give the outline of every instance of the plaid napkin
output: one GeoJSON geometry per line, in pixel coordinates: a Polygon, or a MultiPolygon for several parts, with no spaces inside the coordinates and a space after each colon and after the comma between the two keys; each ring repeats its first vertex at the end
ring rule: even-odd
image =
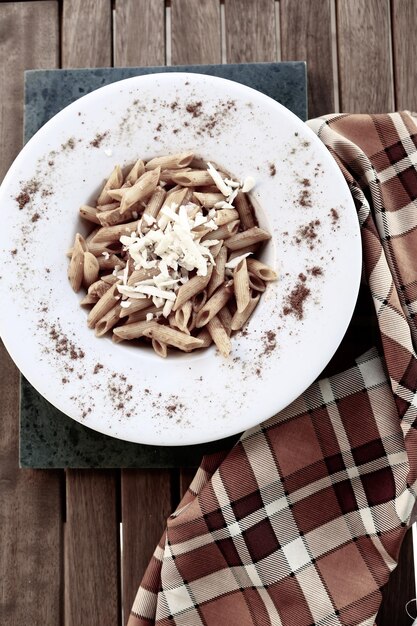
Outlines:
{"type": "Polygon", "coordinates": [[[414,347],[417,337],[417,126],[408,112],[385,115],[331,115],[308,122],[338,162],[354,198],[362,231],[365,276],[373,297],[380,330],[383,355],[373,349],[359,358],[355,366],[339,375],[319,380],[283,412],[245,433],[232,451],[204,459],[186,496],[167,523],[167,529],[151,561],[134,602],[128,626],[253,626],[301,626],[372,625],[381,600],[380,590],[396,566],[400,545],[411,520],[416,497],[417,441],[415,426],[417,407],[417,361],[414,347]]]}

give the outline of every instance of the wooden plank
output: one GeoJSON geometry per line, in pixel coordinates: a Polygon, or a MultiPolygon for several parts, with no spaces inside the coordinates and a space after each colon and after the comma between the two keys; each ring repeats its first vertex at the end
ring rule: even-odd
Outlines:
{"type": "Polygon", "coordinates": [[[126,623],[134,598],[143,575],[155,548],[160,539],[168,517],[172,510],[171,495],[171,476],[169,470],[123,470],[122,475],[122,484],[121,489],[123,541],[122,577],[123,585],[122,591],[124,615],[124,622],[126,623]]]}
{"type": "Polygon", "coordinates": [[[165,45],[164,36],[165,4],[163,0],[116,0],[115,9],[115,28],[114,61],[116,66],[138,66],[161,65],[165,64],[165,45]]]}
{"type": "MultiPolygon", "coordinates": [[[[121,620],[119,589],[119,562],[120,540],[118,517],[118,472],[89,470],[85,471],[68,470],[66,476],[67,498],[67,521],[65,531],[65,626],[77,626],[84,623],[90,626],[100,626],[107,623],[117,625],[121,620]]],[[[64,0],[62,31],[62,67],[90,67],[111,65],[111,0],[64,0]]]]}
{"type": "Polygon", "coordinates": [[[180,499],[184,496],[196,473],[197,468],[181,468],[180,475],[180,499]]]}
{"type": "Polygon", "coordinates": [[[112,39],[111,6],[111,0],[63,0],[62,35],[62,66],[67,68],[80,67],[95,67],[110,66],[112,57],[111,43],[112,39]]]}
{"type": "Polygon", "coordinates": [[[398,110],[404,109],[417,110],[417,88],[416,73],[414,69],[417,56],[417,39],[415,35],[417,31],[417,2],[414,0],[392,0],[392,19],[393,41],[394,64],[396,108],[398,110]]]}
{"type": "Polygon", "coordinates": [[[281,49],[281,60],[286,61],[295,61],[306,60],[308,76],[308,114],[310,118],[335,111],[332,47],[331,18],[331,0],[317,0],[313,3],[302,0],[280,0],[281,49]]]}
{"type": "MultiPolygon", "coordinates": [[[[414,574],[412,542],[412,532],[410,528],[405,538],[401,549],[398,567],[394,571],[391,575],[389,582],[382,590],[383,600],[376,621],[377,626],[410,626],[411,622],[410,618],[406,614],[405,607],[406,603],[416,597],[414,574]]],[[[416,615],[416,606],[413,601],[409,607],[410,614],[416,615]]]]}
{"type": "Polygon", "coordinates": [[[389,0],[337,0],[337,26],[339,66],[340,96],[340,110],[345,112],[380,113],[394,110],[393,78],[390,33],[390,5],[389,0]]]}
{"type": "Polygon", "coordinates": [[[65,626],[78,626],[83,623],[92,626],[101,626],[108,623],[117,626],[120,622],[119,597],[119,554],[117,538],[119,534],[117,510],[115,473],[111,471],[67,470],[67,521],[65,531],[65,626]]]}
{"type": "MultiPolygon", "coordinates": [[[[22,470],[18,469],[19,441],[18,407],[19,403],[19,373],[1,343],[0,345],[0,465],[0,622],[8,626],[61,624],[60,592],[62,587],[62,542],[62,473],[58,471],[42,471],[22,470]]],[[[58,7],[56,1],[0,4],[1,35],[0,40],[0,141],[2,148],[0,152],[0,181],[22,146],[23,96],[23,69],[56,67],[58,60],[58,7]]]]}
{"type": "Polygon", "coordinates": [[[195,2],[195,0],[175,0],[171,6],[172,57],[172,65],[187,64],[216,64],[221,62],[221,39],[220,16],[220,0],[206,0],[202,2],[195,2]]]}
{"type": "Polygon", "coordinates": [[[260,62],[277,61],[277,49],[275,19],[275,0],[257,0],[257,2],[249,2],[245,0],[226,0],[225,5],[225,18],[226,54],[228,63],[260,62]]]}

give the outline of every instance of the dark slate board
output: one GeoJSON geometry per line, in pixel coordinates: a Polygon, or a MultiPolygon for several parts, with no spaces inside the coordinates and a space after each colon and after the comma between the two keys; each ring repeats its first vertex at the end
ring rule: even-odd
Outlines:
{"type": "MultiPolygon", "coordinates": [[[[178,447],[159,447],[129,443],[95,432],[64,415],[38,394],[22,376],[21,383],[20,426],[20,467],[43,468],[150,468],[193,467],[198,465],[203,454],[232,447],[238,436],[202,445],[178,447]]],[[[213,75],[233,80],[256,89],[273,98],[291,110],[303,120],[307,120],[307,105],[306,66],[304,62],[287,62],[231,65],[83,69],[67,70],[32,70],[25,72],[25,109],[24,138],[26,142],[45,123],[63,108],[80,97],[104,85],[133,76],[171,71],[185,71],[213,75]]]]}

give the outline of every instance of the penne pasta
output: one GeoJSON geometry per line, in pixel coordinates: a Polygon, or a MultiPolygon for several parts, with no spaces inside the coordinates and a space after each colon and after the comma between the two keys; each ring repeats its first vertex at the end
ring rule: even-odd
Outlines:
{"type": "Polygon", "coordinates": [[[208,284],[210,280],[211,274],[212,269],[210,269],[206,276],[195,276],[179,288],[176,298],[173,310],[174,312],[182,306],[187,300],[191,300],[194,296],[205,289],[208,284]]]}
{"type": "Polygon", "coordinates": [[[120,188],[123,182],[123,174],[121,169],[119,165],[116,165],[105,184],[97,200],[97,205],[103,205],[112,203],[113,199],[109,194],[108,191],[114,189],[120,188]]]}
{"type": "Polygon", "coordinates": [[[95,336],[99,337],[103,336],[117,324],[120,320],[120,312],[121,308],[119,303],[111,309],[99,320],[95,326],[95,336]]]}
{"type": "Polygon", "coordinates": [[[196,327],[199,328],[205,325],[226,305],[232,294],[233,288],[232,284],[228,283],[222,285],[211,297],[200,310],[197,315],[196,322],[196,327]]]}
{"type": "Polygon", "coordinates": [[[265,291],[266,287],[265,283],[255,274],[251,272],[248,273],[249,282],[249,286],[251,289],[261,293],[265,291]]]}
{"type": "Polygon", "coordinates": [[[242,313],[249,303],[250,298],[250,294],[249,277],[247,268],[246,259],[242,259],[236,267],[233,272],[234,290],[237,307],[237,312],[242,313]]]}
{"type": "Polygon", "coordinates": [[[145,170],[145,168],[143,160],[139,159],[138,159],[126,177],[126,181],[132,185],[134,185],[140,177],[144,174],[145,170]]]}
{"type": "Polygon", "coordinates": [[[271,239],[271,235],[266,231],[256,226],[241,233],[235,234],[229,238],[225,241],[225,245],[231,250],[239,249],[243,247],[248,246],[271,239]]]}
{"type": "Polygon", "coordinates": [[[251,274],[255,275],[263,281],[268,282],[277,280],[278,276],[277,273],[268,266],[260,261],[252,258],[248,258],[247,261],[248,270],[251,274]]]}
{"type": "Polygon", "coordinates": [[[212,339],[216,345],[220,353],[225,357],[229,356],[231,349],[231,342],[229,337],[225,329],[217,316],[214,316],[207,324],[207,329],[212,339]]]}
{"type": "Polygon", "coordinates": [[[154,158],[147,162],[146,167],[145,165],[146,170],[152,170],[156,168],[167,169],[180,169],[188,166],[194,158],[194,154],[191,152],[183,152],[175,154],[163,156],[154,158]]]}
{"type": "Polygon", "coordinates": [[[72,289],[76,292],[78,292],[82,284],[84,272],[84,254],[87,248],[84,238],[77,232],[68,270],[68,276],[72,289]]]}
{"type": "Polygon", "coordinates": [[[84,219],[88,221],[96,224],[100,224],[100,221],[98,217],[99,212],[97,208],[92,207],[88,205],[82,205],[79,210],[80,216],[84,219]]]}
{"type": "Polygon", "coordinates": [[[100,267],[97,259],[90,251],[84,252],[83,267],[83,283],[87,288],[95,282],[97,281],[99,274],[100,267]]]}
{"type": "Polygon", "coordinates": [[[184,187],[197,187],[206,185],[213,181],[209,173],[205,170],[194,170],[186,171],[180,170],[177,174],[173,174],[172,177],[173,182],[184,187]]]}
{"type": "Polygon", "coordinates": [[[219,193],[216,187],[217,191],[213,193],[203,192],[199,192],[195,191],[193,195],[199,202],[203,207],[208,208],[213,208],[215,204],[224,200],[223,194],[219,193]]]}
{"type": "Polygon", "coordinates": [[[159,326],[156,322],[143,320],[131,323],[116,327],[113,330],[113,334],[121,339],[126,340],[131,340],[139,338],[145,336],[145,331],[151,329],[155,326],[159,326]]]}
{"type": "Polygon", "coordinates": [[[227,306],[225,306],[218,312],[217,317],[218,317],[228,336],[230,337],[231,335],[232,329],[231,331],[232,316],[227,306]]]}
{"type": "Polygon", "coordinates": [[[216,264],[213,270],[210,281],[207,287],[207,296],[210,297],[219,286],[224,282],[225,276],[225,265],[227,257],[227,250],[223,245],[220,250],[216,258],[216,264]]]}
{"type": "Polygon", "coordinates": [[[113,226],[101,227],[92,240],[90,244],[97,244],[103,242],[107,244],[112,242],[119,241],[121,236],[128,235],[137,230],[139,222],[140,221],[136,220],[125,224],[117,224],[113,226]]]}
{"type": "Polygon", "coordinates": [[[202,346],[202,340],[174,329],[168,326],[164,326],[159,324],[154,324],[154,325],[144,330],[143,335],[151,339],[156,339],[166,344],[177,348],[183,351],[190,351],[202,346]]]}
{"type": "Polygon", "coordinates": [[[241,312],[236,311],[232,319],[231,326],[231,330],[234,331],[240,330],[244,325],[252,314],[258,303],[260,298],[259,294],[256,296],[251,296],[250,300],[245,310],[241,312]]]}
{"type": "Polygon", "coordinates": [[[253,212],[245,194],[239,191],[235,199],[235,205],[241,221],[243,229],[246,230],[253,228],[256,224],[253,212]]]}
{"type": "Polygon", "coordinates": [[[160,357],[167,358],[169,347],[188,352],[215,344],[222,355],[227,356],[231,349],[231,334],[246,324],[268,282],[277,279],[277,273],[253,256],[270,236],[268,232],[258,227],[252,205],[246,194],[256,182],[249,176],[240,182],[212,164],[207,163],[190,151],[160,156],[146,162],[140,159],[123,172],[117,164],[105,182],[95,204],[82,204],[78,214],[92,226],[86,239],[77,233],[73,247],[66,253],[69,257],[68,275],[72,288],[77,291],[83,286],[87,291],[79,304],[91,307],[86,321],[99,338],[109,333],[114,343],[139,339],[160,357]]]}
{"type": "Polygon", "coordinates": [[[152,339],[151,344],[152,342],[152,347],[157,355],[163,358],[166,358],[168,353],[167,344],[162,342],[157,339],[152,339]]]}
{"type": "Polygon", "coordinates": [[[121,214],[125,213],[130,208],[137,203],[150,197],[155,190],[158,184],[160,171],[160,167],[148,172],[146,172],[138,179],[136,183],[125,192],[121,200],[120,210],[121,214]]]}
{"type": "Polygon", "coordinates": [[[113,308],[118,300],[120,300],[120,296],[117,290],[117,283],[116,283],[108,289],[98,301],[91,310],[88,317],[87,321],[89,328],[94,328],[99,320],[109,311],[113,308]]]}

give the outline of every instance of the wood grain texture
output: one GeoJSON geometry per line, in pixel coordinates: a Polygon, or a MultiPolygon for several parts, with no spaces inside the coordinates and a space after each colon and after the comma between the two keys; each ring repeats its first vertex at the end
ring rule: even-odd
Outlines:
{"type": "Polygon", "coordinates": [[[392,19],[393,41],[395,88],[395,97],[396,101],[395,108],[398,110],[404,109],[417,110],[417,85],[415,65],[417,57],[417,4],[416,0],[392,0],[392,19]]]}
{"type": "Polygon", "coordinates": [[[164,23],[165,17],[164,0],[116,0],[115,9],[115,27],[114,62],[115,66],[138,66],[161,65],[165,64],[165,54],[164,23]]]}
{"type": "Polygon", "coordinates": [[[389,0],[337,0],[337,25],[339,68],[340,100],[340,110],[344,112],[381,113],[394,110],[394,98],[390,29],[390,5],[389,0]]]}
{"type": "Polygon", "coordinates": [[[195,2],[195,0],[175,0],[171,6],[172,57],[172,65],[189,64],[216,64],[221,62],[221,38],[220,15],[220,0],[206,0],[202,2],[195,2]]]}
{"type": "MultiPolygon", "coordinates": [[[[412,620],[406,615],[405,606],[408,601],[416,597],[414,574],[412,542],[412,532],[410,528],[405,538],[401,549],[398,566],[391,575],[389,582],[382,590],[383,600],[376,621],[377,626],[411,626],[412,620]]],[[[410,614],[415,615],[415,603],[411,603],[409,608],[410,614]]]]}
{"type": "Polygon", "coordinates": [[[112,40],[111,0],[63,0],[62,29],[62,40],[61,44],[62,56],[62,66],[67,68],[82,67],[96,67],[111,66],[112,50],[111,44],[112,40]]]}
{"type": "Polygon", "coordinates": [[[317,0],[313,3],[302,0],[280,0],[281,51],[281,60],[286,61],[295,61],[306,60],[308,76],[308,116],[311,118],[334,111],[335,105],[333,71],[331,21],[331,0],[317,0]]]}
{"type": "Polygon", "coordinates": [[[102,626],[106,624],[117,626],[120,622],[119,597],[119,553],[118,546],[119,526],[117,516],[116,481],[115,472],[82,470],[67,470],[67,520],[65,530],[65,626],[79,626],[84,623],[90,626],[102,626]]]}
{"type": "MultiPolygon", "coordinates": [[[[0,623],[8,626],[61,624],[60,593],[62,589],[62,516],[61,511],[62,473],[58,471],[42,471],[20,470],[18,466],[18,432],[19,372],[0,343],[0,530],[0,623]]],[[[2,148],[0,152],[0,181],[22,145],[23,97],[23,70],[31,68],[55,68],[58,60],[58,7],[56,1],[0,4],[0,139],[2,148]]]]}
{"type": "Polygon", "coordinates": [[[124,470],[123,474],[121,492],[122,510],[123,546],[122,578],[123,582],[122,592],[124,607],[124,622],[126,623],[136,593],[146,568],[165,527],[167,518],[171,512],[171,476],[169,470],[124,470]]]}
{"type": "Polygon", "coordinates": [[[198,468],[182,468],[180,471],[180,497],[182,498],[185,494],[195,475],[198,468]]]}
{"type": "Polygon", "coordinates": [[[277,49],[275,19],[275,5],[274,0],[258,0],[254,2],[250,0],[225,0],[225,15],[226,55],[228,63],[260,62],[277,61],[277,49]]]}

